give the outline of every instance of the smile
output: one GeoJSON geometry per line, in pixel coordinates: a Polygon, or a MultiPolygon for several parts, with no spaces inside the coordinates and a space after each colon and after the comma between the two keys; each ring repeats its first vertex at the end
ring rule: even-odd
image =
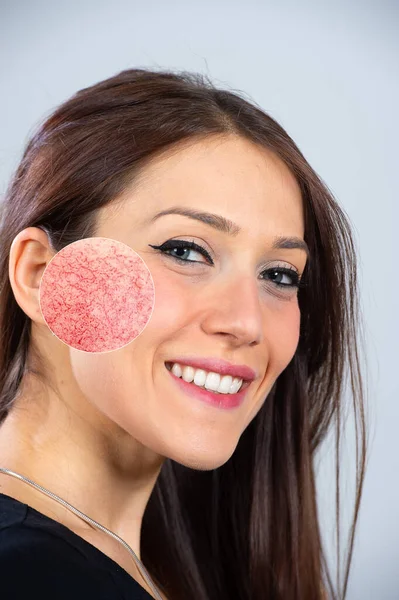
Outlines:
{"type": "MultiPolygon", "coordinates": [[[[232,409],[240,406],[243,402],[249,386],[251,382],[244,381],[241,386],[239,378],[233,378],[238,380],[235,385],[239,391],[231,393],[225,393],[214,390],[207,389],[202,385],[195,384],[192,376],[192,381],[185,381],[181,375],[176,375],[175,372],[181,372],[180,365],[176,364],[164,363],[171,376],[180,389],[193,398],[200,400],[208,404],[221,409],[232,409]],[[180,371],[175,368],[175,365],[179,366],[180,371]]],[[[190,377],[193,372],[201,370],[194,370],[191,366],[192,372],[189,371],[190,377]]],[[[220,378],[220,374],[216,374],[220,378]]],[[[208,378],[209,373],[206,377],[208,378]]]]}

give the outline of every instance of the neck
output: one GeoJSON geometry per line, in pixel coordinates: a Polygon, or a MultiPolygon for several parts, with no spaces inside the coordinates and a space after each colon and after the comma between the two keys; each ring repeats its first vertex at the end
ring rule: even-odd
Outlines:
{"type": "MultiPolygon", "coordinates": [[[[72,411],[64,405],[58,406],[54,400],[45,405],[21,396],[0,428],[0,466],[17,472],[52,492],[123,539],[140,559],[140,535],[143,516],[162,464],[161,458],[134,440],[125,432],[112,430],[112,424],[107,424],[110,430],[108,437],[105,432],[103,417],[98,420],[81,412],[72,411]]],[[[36,498],[38,502],[51,504],[55,513],[54,504],[58,504],[54,499],[43,500],[42,493],[19,481],[4,481],[12,478],[1,473],[0,490],[15,497],[22,494],[36,498]]],[[[69,519],[75,519],[76,526],[87,530],[92,528],[80,519],[69,515],[69,519]]],[[[66,513],[67,509],[59,505],[58,512],[66,513]]]]}

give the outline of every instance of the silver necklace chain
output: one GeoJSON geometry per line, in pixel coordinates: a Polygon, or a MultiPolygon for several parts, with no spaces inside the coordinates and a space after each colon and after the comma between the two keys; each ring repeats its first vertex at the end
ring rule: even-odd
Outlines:
{"type": "Polygon", "coordinates": [[[124,546],[132,556],[141,574],[155,595],[156,600],[163,600],[155,585],[152,581],[150,576],[147,570],[132,548],[119,536],[107,528],[80,511],[61,498],[45,488],[34,482],[30,479],[11,470],[0,467],[0,472],[16,477],[52,498],[70,510],[79,517],[88,523],[112,537],[124,546]]]}

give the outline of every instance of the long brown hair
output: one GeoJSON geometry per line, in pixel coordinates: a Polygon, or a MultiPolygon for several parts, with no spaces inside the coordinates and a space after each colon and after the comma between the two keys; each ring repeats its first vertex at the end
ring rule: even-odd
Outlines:
{"type": "Polygon", "coordinates": [[[359,357],[359,316],[356,255],[349,219],[283,128],[254,103],[233,91],[217,89],[207,76],[191,73],[131,68],[75,94],[42,123],[29,142],[3,201],[0,237],[0,423],[6,418],[18,393],[24,373],[30,371],[44,380],[43,373],[27,364],[31,345],[30,320],[15,301],[8,275],[9,250],[14,237],[28,226],[44,228],[56,252],[72,242],[95,235],[97,210],[115,200],[158,154],[172,149],[178,142],[198,140],[211,135],[238,135],[271,150],[282,159],[296,177],[302,193],[305,219],[305,239],[311,251],[303,278],[306,284],[298,292],[301,320],[300,340],[294,357],[276,381],[260,411],[242,434],[234,454],[223,466],[211,471],[194,471],[166,458],[142,520],[141,558],[158,584],[172,600],[320,600],[322,584],[335,596],[345,597],[364,475],[367,441],[364,412],[364,388],[359,357]],[[333,425],[336,433],[337,519],[340,513],[339,476],[344,387],[346,373],[350,374],[351,400],[356,426],[356,494],[343,585],[334,590],[319,529],[314,462],[315,452],[333,425]]]}

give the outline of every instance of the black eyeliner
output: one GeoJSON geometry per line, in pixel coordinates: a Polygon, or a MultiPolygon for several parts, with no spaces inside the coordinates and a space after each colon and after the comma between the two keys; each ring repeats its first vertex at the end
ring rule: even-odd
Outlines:
{"type": "MultiPolygon", "coordinates": [[[[193,241],[179,240],[169,240],[158,246],[149,244],[150,247],[163,253],[163,252],[177,248],[191,249],[198,252],[207,258],[212,265],[214,264],[212,259],[208,252],[204,248],[193,241]]],[[[293,282],[292,284],[283,284],[271,281],[279,288],[282,289],[302,288],[306,285],[296,270],[285,267],[272,267],[263,271],[262,274],[267,273],[267,274],[274,273],[285,274],[292,278],[293,282]]],[[[202,262],[183,259],[179,257],[171,255],[167,255],[181,264],[200,264],[202,262]]],[[[264,277],[263,281],[267,281],[264,277]]]]}

